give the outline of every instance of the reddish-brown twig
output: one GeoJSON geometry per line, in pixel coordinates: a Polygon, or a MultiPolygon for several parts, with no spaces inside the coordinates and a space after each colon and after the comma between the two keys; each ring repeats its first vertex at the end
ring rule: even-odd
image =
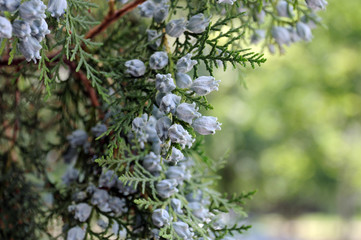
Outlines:
{"type": "Polygon", "coordinates": [[[134,1],[129,3],[125,5],[120,9],[116,11],[113,14],[111,10],[101,23],[89,31],[88,32],[85,36],[85,38],[87,38],[91,39],[109,27],[112,23],[116,21],[127,13],[131,11],[139,5],[144,2],[146,1],[144,0],[136,0],[134,1]]]}

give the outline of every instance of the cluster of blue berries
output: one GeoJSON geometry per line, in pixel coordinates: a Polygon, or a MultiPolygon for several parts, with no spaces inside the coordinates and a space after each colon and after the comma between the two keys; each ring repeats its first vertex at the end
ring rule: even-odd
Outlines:
{"type": "MultiPolygon", "coordinates": [[[[268,44],[268,48],[271,53],[275,53],[276,49],[275,45],[279,47],[280,51],[284,53],[284,45],[288,46],[293,43],[301,41],[309,42],[313,39],[312,30],[321,19],[316,14],[317,11],[325,9],[328,4],[326,0],[306,0],[306,4],[313,13],[309,16],[304,15],[298,18],[301,19],[293,26],[273,26],[270,32],[273,42],[268,44]]],[[[279,0],[276,5],[276,16],[279,18],[286,18],[293,19],[296,15],[292,4],[285,0],[279,0]]],[[[273,6],[271,1],[268,3],[264,3],[261,11],[250,11],[250,8],[241,7],[237,10],[246,14],[251,14],[254,20],[260,24],[264,23],[267,15],[266,9],[273,6]]],[[[260,29],[254,29],[251,39],[251,43],[256,44],[264,40],[266,36],[266,30],[260,29]]],[[[219,3],[230,4],[232,5],[237,0],[218,0],[219,3]]]]}
{"type": "MultiPolygon", "coordinates": [[[[92,183],[86,183],[89,185],[86,188],[73,194],[72,199],[72,204],[68,206],[68,211],[80,224],[71,228],[67,232],[67,240],[80,240],[85,238],[86,234],[86,228],[91,227],[84,223],[90,219],[94,210],[98,213],[93,215],[98,217],[97,224],[103,231],[107,230],[120,239],[125,239],[127,232],[125,228],[119,226],[119,223],[115,219],[120,217],[128,212],[128,203],[126,197],[137,192],[134,186],[126,184],[120,181],[114,171],[103,169],[98,178],[99,171],[95,170],[93,175],[98,179],[97,186],[92,183]]],[[[79,148],[85,153],[89,153],[91,145],[88,134],[83,130],[74,130],[67,138],[70,146],[68,152],[64,157],[70,164],[62,178],[62,183],[69,187],[76,183],[81,184],[85,183],[80,171],[73,166],[77,161],[79,148]]],[[[99,123],[90,130],[95,138],[100,137],[107,129],[106,124],[99,123]]]]}
{"type": "MultiPolygon", "coordinates": [[[[326,8],[327,1],[323,0],[306,0],[307,6],[311,9],[313,13],[309,16],[303,15],[300,19],[295,26],[290,26],[286,27],[282,26],[274,26],[271,31],[271,34],[279,48],[282,53],[284,50],[283,46],[285,45],[288,46],[293,43],[297,42],[302,41],[310,42],[313,37],[312,32],[312,28],[315,28],[317,23],[320,19],[315,12],[326,8]]],[[[293,6],[285,0],[280,0],[276,7],[277,13],[279,17],[290,18],[292,19],[295,15],[295,12],[293,6]]],[[[275,53],[275,48],[273,44],[269,44],[268,48],[271,53],[275,53]]],[[[264,32],[259,32],[254,34],[257,35],[265,35],[264,32]]],[[[254,35],[253,39],[255,39],[254,35]]]]}
{"type": "Polygon", "coordinates": [[[50,0],[47,8],[41,0],[32,0],[21,3],[21,0],[0,0],[0,14],[7,12],[13,15],[18,13],[19,17],[11,22],[6,17],[0,16],[0,39],[5,38],[9,39],[13,36],[19,38],[18,49],[23,54],[27,61],[33,60],[35,62],[41,58],[40,53],[41,47],[42,49],[41,43],[45,36],[50,33],[48,26],[45,20],[46,16],[45,14],[46,8],[53,18],[54,17],[59,18],[65,11],[67,7],[67,3],[66,0],[50,0]]]}
{"type": "MultiPolygon", "coordinates": [[[[302,16],[294,27],[273,26],[271,33],[276,43],[280,48],[281,52],[284,51],[283,44],[288,46],[292,43],[303,41],[310,42],[313,37],[311,29],[315,27],[316,25],[315,21],[320,21],[316,14],[313,13],[313,20],[306,16],[302,16]]],[[[295,14],[294,11],[293,6],[284,0],[280,0],[276,6],[278,17],[293,18],[295,14]]],[[[317,11],[325,8],[328,3],[324,0],[309,0],[305,2],[312,11],[317,11]]],[[[268,47],[271,53],[274,53],[274,47],[271,43],[268,47]]],[[[256,35],[264,35],[264,33],[257,32],[256,35]]],[[[255,37],[252,38],[255,39],[255,37]]]]}
{"type": "MultiPolygon", "coordinates": [[[[104,231],[111,226],[110,230],[113,235],[119,237],[119,239],[125,239],[127,232],[125,228],[119,226],[119,223],[115,219],[120,217],[128,213],[128,208],[129,204],[127,201],[126,197],[137,192],[135,188],[132,186],[127,185],[120,181],[113,171],[105,171],[104,168],[98,180],[98,185],[89,184],[87,188],[74,194],[72,198],[73,204],[68,207],[68,211],[73,217],[76,220],[83,226],[78,225],[69,229],[67,233],[67,240],[80,240],[85,238],[85,228],[90,227],[83,223],[87,222],[91,218],[93,210],[97,208],[97,214],[93,214],[98,217],[97,225],[104,231]]],[[[62,176],[63,183],[69,186],[74,183],[77,182],[81,183],[82,181],[78,170],[70,166],[63,177],[62,176]]]]}
{"type": "MultiPolygon", "coordinates": [[[[173,79],[171,74],[156,74],[155,79],[155,87],[158,92],[155,99],[156,105],[153,106],[152,117],[145,114],[134,119],[132,125],[132,129],[136,138],[143,149],[146,143],[151,144],[152,148],[152,152],[145,156],[143,160],[143,167],[154,175],[159,175],[163,170],[167,178],[160,181],[156,184],[156,189],[159,196],[164,199],[171,198],[174,194],[178,192],[177,186],[182,186],[185,181],[189,181],[191,178],[190,172],[186,169],[189,162],[182,152],[182,149],[191,147],[194,141],[193,137],[183,126],[191,127],[197,132],[202,135],[214,134],[216,130],[220,130],[220,123],[218,123],[216,117],[208,116],[202,116],[198,111],[197,105],[193,103],[182,102],[182,97],[172,93],[177,87],[201,96],[206,95],[215,90],[218,90],[218,82],[213,77],[207,76],[201,76],[193,81],[187,73],[192,70],[197,61],[191,59],[192,55],[188,54],[178,60],[176,67],[176,81],[173,79]],[[178,123],[173,123],[176,117],[178,123]]],[[[168,58],[166,52],[156,52],[149,58],[149,67],[152,69],[163,69],[168,63],[168,58]]],[[[146,73],[145,64],[139,60],[135,59],[124,63],[127,68],[126,72],[135,77],[139,77],[139,72],[146,73]]],[[[159,227],[163,226],[157,216],[165,216],[164,209],[162,210],[156,210],[152,218],[155,226],[159,227]]],[[[174,198],[172,201],[172,206],[178,206],[173,210],[181,213],[180,207],[181,201],[174,198]]],[[[175,223],[174,229],[179,229],[175,227],[186,223],[175,223]]]]}
{"type": "MultiPolygon", "coordinates": [[[[216,117],[210,116],[202,116],[198,111],[197,103],[191,102],[186,102],[181,95],[177,95],[177,88],[194,95],[203,96],[218,90],[219,84],[212,76],[201,76],[193,80],[188,74],[198,62],[192,59],[193,54],[189,53],[177,60],[174,74],[168,73],[164,74],[158,73],[149,81],[153,82],[157,91],[151,115],[145,114],[134,119],[132,123],[133,134],[129,137],[134,138],[140,143],[140,147],[144,149],[147,143],[151,146],[151,150],[142,161],[143,168],[155,176],[166,176],[155,184],[155,189],[159,197],[165,201],[170,199],[170,207],[154,209],[151,218],[155,227],[152,232],[155,239],[159,239],[159,229],[170,224],[177,235],[182,239],[193,239],[194,231],[188,224],[179,218],[175,219],[171,217],[170,210],[179,215],[184,215],[184,207],[182,201],[176,197],[180,188],[185,189],[188,181],[191,181],[191,173],[189,169],[193,162],[191,158],[185,156],[182,150],[186,148],[191,148],[196,139],[185,129],[192,128],[196,132],[202,135],[214,134],[221,126],[216,117]]],[[[186,31],[198,34],[204,32],[209,24],[209,20],[202,14],[197,14],[186,20],[182,18],[169,21],[165,28],[166,34],[171,37],[179,37],[186,31]]],[[[139,59],[130,60],[125,63],[126,73],[135,78],[143,77],[147,71],[147,66],[152,70],[164,70],[169,64],[168,54],[164,51],[155,51],[148,60],[147,65],[139,59]]],[[[168,13],[167,1],[148,0],[139,7],[141,17],[152,17],[156,23],[164,21],[168,13]]],[[[187,209],[191,211],[194,216],[205,222],[210,221],[211,214],[207,208],[207,201],[202,198],[202,193],[195,194],[191,193],[187,196],[187,209]]],[[[161,34],[154,30],[148,30],[149,48],[156,50],[161,46],[161,34]]]]}
{"type": "MultiPolygon", "coordinates": [[[[205,17],[202,13],[200,13],[193,16],[188,20],[184,19],[185,18],[176,19],[169,21],[166,26],[166,32],[169,36],[174,37],[179,37],[186,31],[192,32],[197,34],[205,31],[209,24],[209,19],[205,17]]],[[[169,7],[167,4],[169,2],[166,0],[148,0],[139,6],[140,15],[143,17],[152,17],[155,22],[160,23],[164,22],[168,15],[169,7]]],[[[148,40],[153,40],[160,36],[157,32],[153,30],[148,30],[148,40]]],[[[157,47],[160,45],[160,41],[158,41],[155,46],[157,47]]]]}

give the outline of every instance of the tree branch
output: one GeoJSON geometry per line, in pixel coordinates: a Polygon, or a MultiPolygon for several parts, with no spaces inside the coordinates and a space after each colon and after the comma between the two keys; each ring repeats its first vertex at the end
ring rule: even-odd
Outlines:
{"type": "Polygon", "coordinates": [[[139,5],[144,2],[146,1],[144,0],[136,0],[132,2],[125,5],[120,9],[117,11],[113,13],[110,10],[108,14],[100,24],[96,26],[88,32],[85,36],[85,38],[90,39],[91,39],[97,35],[102,32],[107,28],[114,22],[116,21],[127,13],[131,11],[139,5]]]}

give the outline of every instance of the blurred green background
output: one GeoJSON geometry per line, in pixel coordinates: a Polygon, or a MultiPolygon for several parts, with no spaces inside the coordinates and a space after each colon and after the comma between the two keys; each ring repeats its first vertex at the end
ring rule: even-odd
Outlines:
{"type": "Polygon", "coordinates": [[[228,164],[222,173],[223,179],[219,189],[229,192],[238,192],[257,189],[258,191],[253,200],[248,202],[247,209],[250,214],[252,223],[264,230],[262,235],[267,235],[267,229],[278,221],[289,232],[288,224],[293,221],[289,238],[279,238],[277,234],[276,239],[361,239],[361,225],[357,217],[361,211],[361,66],[361,1],[357,0],[340,1],[330,0],[327,10],[319,13],[327,28],[319,27],[313,31],[314,39],[311,43],[297,43],[288,48],[285,55],[265,56],[269,59],[262,67],[255,70],[229,70],[224,74],[221,70],[217,75],[217,79],[222,79],[219,94],[211,94],[210,100],[215,110],[209,114],[217,116],[223,124],[222,131],[206,139],[208,153],[214,157],[221,157],[228,149],[230,152],[228,164]],[[312,233],[310,227],[306,227],[310,220],[319,225],[313,235],[296,235],[305,230],[312,233]],[[303,230],[299,230],[298,223],[305,225],[303,230]],[[240,82],[246,82],[247,90],[240,82]]]}

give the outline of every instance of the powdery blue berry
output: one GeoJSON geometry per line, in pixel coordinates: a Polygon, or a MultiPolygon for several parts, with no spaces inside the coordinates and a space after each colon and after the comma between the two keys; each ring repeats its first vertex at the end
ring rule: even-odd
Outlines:
{"type": "Polygon", "coordinates": [[[316,11],[320,10],[324,10],[328,4],[329,3],[325,0],[306,0],[306,2],[309,8],[311,8],[311,9],[316,11]]]}
{"type": "Polygon", "coordinates": [[[167,178],[170,179],[174,179],[177,181],[178,185],[182,185],[184,180],[189,180],[191,176],[189,172],[187,171],[186,171],[185,167],[181,166],[171,166],[167,169],[166,174],[167,178]]]}
{"type": "Polygon", "coordinates": [[[166,52],[162,51],[158,51],[151,55],[150,59],[149,60],[149,66],[151,69],[158,70],[162,69],[166,66],[168,65],[168,56],[166,52]]]}
{"type": "Polygon", "coordinates": [[[158,137],[163,141],[165,141],[168,137],[168,130],[172,124],[171,119],[170,119],[166,116],[159,119],[156,124],[156,129],[158,137]]]}
{"type": "Polygon", "coordinates": [[[251,37],[251,42],[252,44],[256,44],[263,40],[265,38],[266,34],[267,33],[263,30],[256,30],[252,36],[251,37]]]}
{"type": "Polygon", "coordinates": [[[218,91],[219,84],[220,80],[217,81],[213,78],[215,77],[207,76],[202,76],[194,80],[190,88],[192,90],[197,94],[201,96],[204,96],[215,90],[218,91]]]}
{"type": "Polygon", "coordinates": [[[156,154],[161,154],[162,148],[162,143],[158,137],[159,141],[157,142],[153,142],[152,144],[152,148],[151,150],[156,154]]]}
{"type": "Polygon", "coordinates": [[[48,25],[44,19],[37,19],[33,21],[30,26],[31,28],[31,35],[35,38],[40,42],[42,41],[45,36],[46,35],[50,33],[50,30],[48,29],[48,25]]]}
{"type": "Polygon", "coordinates": [[[198,113],[198,109],[195,103],[190,104],[188,103],[182,103],[178,105],[176,111],[176,117],[181,120],[188,123],[188,124],[192,124],[194,118],[197,118],[201,116],[201,115],[202,114],[198,113]]]}
{"type": "Polygon", "coordinates": [[[296,25],[297,33],[299,37],[305,41],[311,41],[313,37],[311,29],[308,25],[302,22],[298,22],[296,25]]]}
{"type": "Polygon", "coordinates": [[[159,228],[161,228],[166,225],[168,225],[171,220],[171,218],[167,210],[163,209],[155,209],[152,215],[152,221],[155,226],[159,228]]]}
{"type": "Polygon", "coordinates": [[[178,124],[173,124],[168,130],[168,135],[171,141],[171,142],[180,144],[183,149],[187,146],[189,148],[190,148],[195,140],[193,139],[192,138],[192,137],[182,126],[178,124]]]}
{"type": "Polygon", "coordinates": [[[108,201],[109,207],[114,215],[116,216],[120,216],[122,214],[127,212],[128,210],[127,206],[126,205],[126,201],[125,199],[121,199],[118,197],[110,197],[110,199],[108,201]]]}
{"type": "Polygon", "coordinates": [[[144,17],[152,17],[155,10],[157,6],[156,5],[153,1],[149,0],[148,0],[138,6],[140,13],[141,16],[144,17]]]}
{"type": "Polygon", "coordinates": [[[290,36],[292,42],[297,42],[302,40],[300,36],[298,35],[297,30],[296,28],[287,28],[289,32],[290,36]]]}
{"type": "Polygon", "coordinates": [[[160,164],[161,159],[160,155],[156,155],[155,153],[151,152],[149,154],[144,157],[143,163],[143,167],[147,170],[154,175],[155,175],[159,174],[162,170],[162,166],[160,164]]]}
{"type": "Polygon", "coordinates": [[[154,116],[150,116],[148,121],[144,129],[146,134],[147,134],[147,141],[152,143],[160,141],[160,140],[157,134],[156,127],[157,120],[154,116]]]}
{"type": "Polygon", "coordinates": [[[190,18],[186,27],[190,32],[197,33],[201,33],[205,31],[209,24],[209,19],[205,17],[202,13],[200,13],[195,15],[190,18]]]}
{"type": "Polygon", "coordinates": [[[290,34],[288,30],[284,27],[281,27],[277,26],[272,28],[272,35],[275,40],[278,44],[279,45],[284,45],[282,44],[288,45],[292,42],[290,34]]]}
{"type": "Polygon", "coordinates": [[[157,7],[153,14],[153,18],[155,22],[160,23],[164,21],[168,15],[169,11],[169,6],[167,5],[159,5],[161,6],[157,7]]]}
{"type": "Polygon", "coordinates": [[[165,116],[164,112],[160,111],[158,107],[155,105],[153,105],[152,114],[156,119],[159,119],[165,116]]]}
{"type": "Polygon", "coordinates": [[[177,95],[169,93],[170,94],[165,95],[162,99],[159,108],[160,110],[166,113],[170,113],[174,114],[178,105],[180,104],[181,97],[177,95]]]}
{"type": "Polygon", "coordinates": [[[98,124],[95,126],[91,128],[91,131],[95,137],[99,137],[100,136],[105,132],[107,131],[107,126],[104,124],[98,123],[100,124],[98,124]]]}
{"type": "Polygon", "coordinates": [[[148,115],[146,114],[144,114],[140,117],[138,117],[133,120],[132,125],[132,130],[135,132],[137,140],[141,143],[140,144],[141,148],[144,148],[144,143],[147,142],[149,136],[147,133],[147,129],[146,129],[148,121],[148,115]]]}
{"type": "Polygon", "coordinates": [[[192,240],[194,234],[191,232],[188,224],[183,222],[177,221],[172,224],[174,230],[177,234],[178,236],[184,240],[192,240]]]}
{"type": "Polygon", "coordinates": [[[192,70],[193,66],[197,64],[198,62],[195,60],[191,60],[192,54],[188,53],[177,61],[177,66],[176,64],[177,70],[177,71],[182,73],[186,73],[192,70]]]}
{"type": "Polygon", "coordinates": [[[179,214],[183,214],[182,207],[182,203],[179,199],[173,198],[171,201],[171,206],[175,212],[179,214]]]}
{"type": "Polygon", "coordinates": [[[48,11],[50,12],[52,17],[58,18],[64,14],[66,9],[67,9],[67,1],[65,0],[49,0],[48,7],[48,11]]]}
{"type": "Polygon", "coordinates": [[[90,194],[93,194],[97,188],[91,183],[86,189],[86,192],[90,194]]]}
{"type": "Polygon", "coordinates": [[[204,135],[215,134],[216,129],[217,130],[221,130],[221,125],[218,121],[217,123],[217,118],[212,116],[203,116],[199,118],[195,119],[192,125],[195,131],[197,131],[199,134],[204,135]]]}
{"type": "MultiPolygon", "coordinates": [[[[20,7],[19,8],[20,17],[24,20],[30,22],[37,19],[41,19],[46,18],[45,11],[46,7],[41,0],[30,0],[30,1],[22,3],[20,7]]],[[[59,0],[54,0],[54,2],[57,2],[59,0]]]]}
{"type": "Polygon", "coordinates": [[[85,234],[86,234],[84,230],[78,226],[71,228],[67,233],[67,240],[83,240],[85,238],[85,234]]]}
{"type": "Polygon", "coordinates": [[[170,74],[158,74],[157,73],[156,78],[155,86],[157,90],[163,93],[169,93],[175,89],[176,88],[176,84],[175,86],[174,81],[170,74]]]}
{"type": "Polygon", "coordinates": [[[282,17],[286,17],[291,18],[294,16],[293,10],[294,12],[293,6],[286,1],[284,0],[280,0],[282,1],[279,1],[276,7],[278,15],[282,17]]]}
{"type": "Polygon", "coordinates": [[[170,36],[178,38],[179,37],[183,34],[186,29],[187,21],[183,18],[179,19],[178,19],[170,21],[166,26],[166,33],[170,36]]]}
{"type": "Polygon", "coordinates": [[[140,60],[138,59],[134,59],[126,62],[125,63],[126,69],[127,67],[126,73],[127,73],[135,77],[139,77],[144,75],[146,70],[145,64],[140,60]]]}
{"type": "Polygon", "coordinates": [[[184,156],[182,152],[178,149],[174,147],[172,147],[172,152],[168,160],[173,163],[177,164],[179,161],[183,161],[184,160],[184,156]]]}
{"type": "Polygon", "coordinates": [[[31,32],[31,29],[29,23],[22,20],[15,20],[12,25],[13,29],[13,35],[19,38],[24,39],[30,36],[31,32]]]}
{"type": "Polygon", "coordinates": [[[0,0],[0,11],[5,11],[14,12],[19,8],[21,1],[19,0],[0,0]]]}
{"type": "Polygon", "coordinates": [[[3,38],[11,38],[12,34],[12,26],[10,21],[6,18],[0,16],[0,39],[3,38]]]}
{"type": "Polygon", "coordinates": [[[28,62],[32,60],[36,63],[37,61],[37,59],[41,59],[40,52],[40,51],[42,47],[38,40],[35,38],[30,36],[29,38],[23,39],[20,40],[18,46],[19,51],[20,51],[28,62]]]}
{"type": "Polygon", "coordinates": [[[65,173],[62,177],[62,180],[65,185],[69,185],[74,182],[77,181],[77,180],[79,176],[79,170],[76,169],[72,167],[69,167],[65,173]]]}
{"type": "Polygon", "coordinates": [[[158,195],[162,198],[168,198],[178,191],[177,186],[178,185],[177,180],[173,179],[164,179],[166,180],[162,180],[156,184],[156,188],[158,195]]]}
{"type": "Polygon", "coordinates": [[[188,205],[189,208],[193,210],[192,211],[193,215],[200,219],[200,220],[205,221],[209,216],[209,210],[203,207],[201,203],[199,202],[190,202],[188,205]]]}
{"type": "Polygon", "coordinates": [[[99,188],[111,188],[115,186],[116,185],[117,177],[114,172],[115,171],[103,169],[98,181],[98,184],[99,188]]]}
{"type": "Polygon", "coordinates": [[[155,30],[147,30],[148,41],[149,43],[149,47],[153,49],[157,49],[160,46],[161,42],[161,34],[160,34],[155,30]]]}
{"type": "Polygon", "coordinates": [[[146,114],[144,114],[140,117],[136,117],[132,122],[132,130],[136,132],[142,131],[145,127],[147,123],[148,117],[148,115],[146,114]]]}
{"type": "Polygon", "coordinates": [[[177,72],[176,75],[176,86],[182,89],[187,88],[189,88],[192,83],[192,81],[191,77],[187,74],[179,72],[177,72]]]}
{"type": "Polygon", "coordinates": [[[111,210],[108,203],[109,197],[110,197],[107,191],[100,189],[95,189],[95,190],[91,199],[91,203],[92,205],[96,205],[102,212],[110,212],[111,210]]]}
{"type": "Polygon", "coordinates": [[[69,206],[68,209],[69,212],[73,212],[74,214],[74,218],[81,222],[85,222],[89,217],[91,213],[92,208],[91,207],[91,206],[85,203],[80,203],[74,206],[69,206]]]}
{"type": "Polygon", "coordinates": [[[76,147],[83,146],[88,142],[88,137],[87,133],[83,130],[76,130],[72,132],[72,134],[67,136],[67,139],[72,147],[76,147]]]}
{"type": "Polygon", "coordinates": [[[157,92],[155,98],[156,104],[159,106],[163,97],[166,95],[165,93],[157,92]]]}

